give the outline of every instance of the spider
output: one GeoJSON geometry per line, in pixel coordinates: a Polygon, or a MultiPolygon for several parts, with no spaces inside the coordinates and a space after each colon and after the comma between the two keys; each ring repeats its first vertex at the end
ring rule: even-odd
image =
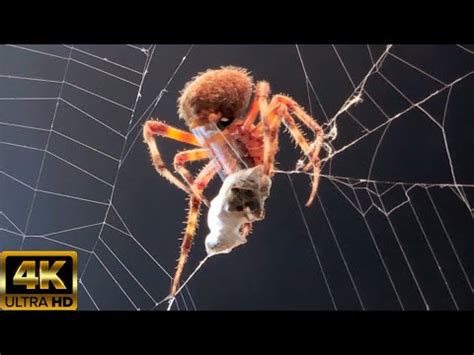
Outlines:
{"type": "MultiPolygon", "coordinates": [[[[260,168],[263,181],[270,181],[274,173],[275,156],[279,149],[278,135],[281,123],[285,125],[295,142],[301,149],[308,160],[302,171],[312,170],[312,188],[306,206],[310,206],[316,195],[319,180],[320,166],[319,154],[323,143],[323,131],[319,124],[293,99],[285,95],[275,95],[270,98],[270,84],[265,81],[258,81],[255,86],[252,78],[247,69],[231,66],[210,69],[197,75],[185,85],[178,100],[178,116],[186,122],[190,132],[178,129],[157,120],[149,120],[144,124],[143,133],[144,141],[148,147],[154,167],[158,173],[189,195],[189,209],[178,261],[171,288],[171,297],[175,296],[179,288],[181,275],[189,254],[196,231],[202,202],[209,206],[202,192],[217,173],[224,180],[245,167],[260,168]],[[195,146],[195,148],[177,153],[174,158],[174,168],[180,179],[169,170],[163,161],[155,139],[156,135],[195,146]],[[194,178],[184,164],[196,161],[208,161],[198,175],[194,178]],[[310,145],[295,122],[295,117],[315,134],[315,139],[310,145]]],[[[263,219],[263,212],[260,208],[253,209],[259,201],[252,201],[251,195],[248,205],[256,217],[248,220],[241,227],[239,232],[244,239],[251,233],[252,221],[263,219]]]]}

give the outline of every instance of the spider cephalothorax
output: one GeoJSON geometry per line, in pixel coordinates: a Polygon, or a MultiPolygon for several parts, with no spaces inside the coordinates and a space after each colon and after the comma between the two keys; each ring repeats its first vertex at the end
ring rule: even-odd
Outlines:
{"type": "Polygon", "coordinates": [[[203,191],[215,175],[219,174],[224,181],[219,194],[211,203],[208,218],[209,234],[205,241],[208,254],[228,252],[239,245],[244,244],[254,222],[264,218],[264,202],[270,193],[271,179],[274,173],[275,158],[279,147],[278,134],[283,123],[308,160],[303,171],[313,170],[312,187],[307,206],[311,204],[316,195],[320,169],[319,155],[323,142],[323,131],[314,119],[310,116],[290,96],[276,95],[270,98],[270,84],[261,80],[254,86],[252,78],[246,69],[228,66],[203,72],[187,83],[178,100],[178,114],[185,121],[191,132],[183,131],[156,120],[149,120],[144,124],[143,136],[149,150],[156,171],[190,196],[188,219],[181,247],[181,251],[170,295],[175,296],[178,290],[181,275],[189,253],[196,230],[202,201],[207,202],[203,196],[203,191]],[[176,153],[173,166],[181,179],[168,170],[162,159],[155,140],[155,136],[162,136],[192,145],[197,148],[176,153]],[[201,160],[208,162],[195,178],[185,166],[186,163],[201,160]],[[308,142],[294,120],[299,121],[313,132],[315,139],[312,143],[308,142]]]}
{"type": "Polygon", "coordinates": [[[253,89],[253,80],[247,70],[236,67],[229,66],[218,69],[211,69],[199,74],[185,85],[178,100],[178,112],[180,117],[186,121],[188,127],[193,128],[200,125],[204,125],[210,122],[217,122],[224,117],[230,121],[237,117],[241,116],[248,105],[253,89]]]}

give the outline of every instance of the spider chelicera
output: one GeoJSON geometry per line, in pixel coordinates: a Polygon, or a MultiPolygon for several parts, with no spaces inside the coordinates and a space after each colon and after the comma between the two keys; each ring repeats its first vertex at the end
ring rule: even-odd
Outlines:
{"type": "MultiPolygon", "coordinates": [[[[203,196],[203,191],[214,176],[218,173],[223,180],[245,167],[260,168],[263,181],[270,181],[274,173],[275,156],[279,148],[278,136],[280,127],[283,123],[308,160],[302,171],[313,170],[311,192],[306,205],[310,205],[316,196],[320,170],[319,154],[323,143],[323,131],[320,126],[301,106],[288,96],[282,95],[270,96],[270,86],[268,82],[260,81],[254,86],[252,77],[246,69],[231,66],[204,71],[187,83],[178,100],[178,113],[189,128],[190,132],[177,129],[157,120],[150,120],[145,123],[143,130],[144,140],[148,147],[155,170],[170,182],[190,195],[188,216],[179,258],[171,289],[171,296],[175,296],[179,288],[181,275],[190,251],[197,226],[201,203],[209,204],[203,196]],[[163,162],[154,137],[161,136],[195,146],[196,148],[177,153],[174,158],[174,170],[181,176],[182,180],[170,172],[163,162]],[[206,165],[194,179],[184,164],[199,160],[207,161],[206,165]],[[295,117],[315,134],[315,139],[310,145],[295,122],[295,117]]],[[[253,218],[248,218],[247,222],[242,224],[239,232],[244,239],[251,232],[252,222],[263,218],[260,201],[255,201],[252,192],[247,191],[242,195],[244,205],[236,207],[239,212],[245,208],[253,218]]]]}

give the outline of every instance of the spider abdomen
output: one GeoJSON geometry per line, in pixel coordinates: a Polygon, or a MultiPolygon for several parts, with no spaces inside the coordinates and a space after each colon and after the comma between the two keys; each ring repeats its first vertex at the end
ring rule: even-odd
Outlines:
{"type": "Polygon", "coordinates": [[[217,69],[213,69],[199,74],[189,82],[185,86],[178,101],[178,112],[180,117],[184,119],[189,127],[192,128],[210,123],[216,123],[220,118],[224,117],[231,120],[240,116],[246,108],[250,99],[253,88],[253,80],[247,70],[242,68],[228,66],[217,69]]]}

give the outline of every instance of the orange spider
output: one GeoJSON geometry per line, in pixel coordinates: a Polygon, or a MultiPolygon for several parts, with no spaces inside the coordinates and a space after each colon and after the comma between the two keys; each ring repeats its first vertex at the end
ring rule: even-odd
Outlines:
{"type": "MultiPolygon", "coordinates": [[[[170,126],[157,120],[150,120],[145,123],[143,131],[144,140],[148,147],[155,170],[170,182],[190,195],[188,219],[181,246],[181,251],[171,289],[171,297],[175,296],[178,290],[181,275],[189,253],[196,230],[202,201],[208,205],[202,194],[204,189],[215,175],[219,174],[223,179],[245,167],[263,167],[263,177],[270,181],[274,173],[275,156],[279,148],[278,135],[281,123],[285,125],[295,141],[309,160],[302,171],[313,169],[312,188],[306,206],[310,205],[316,196],[320,170],[319,154],[323,141],[323,130],[293,99],[284,95],[275,95],[269,101],[270,85],[264,81],[259,81],[254,88],[253,79],[246,69],[229,66],[200,73],[185,86],[178,101],[178,115],[185,121],[191,132],[187,132],[170,126]],[[197,148],[177,153],[174,158],[174,169],[184,180],[179,179],[168,170],[162,159],[155,140],[155,136],[161,136],[196,146],[197,148]],[[194,179],[184,163],[207,159],[207,164],[194,179]],[[315,141],[310,145],[296,124],[292,114],[311,130],[315,135],[315,141]],[[253,92],[253,100],[248,106],[253,92]]],[[[241,235],[246,238],[251,231],[251,220],[240,228],[241,235]]],[[[257,220],[263,218],[263,210],[260,216],[257,220]]]]}

